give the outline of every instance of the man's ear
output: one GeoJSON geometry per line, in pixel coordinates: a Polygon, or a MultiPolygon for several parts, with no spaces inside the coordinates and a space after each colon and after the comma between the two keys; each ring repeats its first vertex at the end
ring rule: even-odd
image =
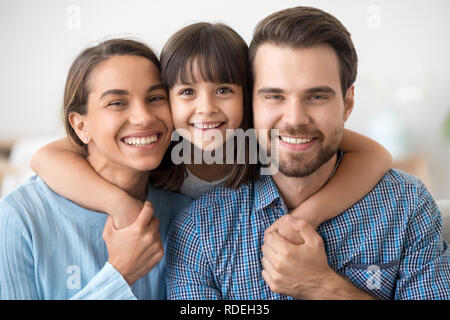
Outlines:
{"type": "Polygon", "coordinates": [[[90,139],[88,131],[88,127],[87,122],[85,116],[78,114],[80,113],[73,112],[69,114],[69,121],[72,127],[81,141],[86,144],[88,143],[90,139]]]}
{"type": "Polygon", "coordinates": [[[346,94],[344,100],[344,121],[347,121],[353,109],[354,103],[354,84],[347,89],[346,94]]]}

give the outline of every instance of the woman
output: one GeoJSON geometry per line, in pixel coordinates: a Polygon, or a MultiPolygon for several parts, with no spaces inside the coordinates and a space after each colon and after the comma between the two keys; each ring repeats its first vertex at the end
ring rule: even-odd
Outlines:
{"type": "Polygon", "coordinates": [[[172,216],[188,203],[188,199],[178,194],[155,189],[148,184],[150,171],[159,166],[169,145],[173,127],[167,94],[161,85],[159,60],[145,44],[130,40],[114,39],[85,50],[75,59],[68,74],[64,97],[64,118],[66,131],[70,140],[84,150],[87,161],[99,176],[140,202],[146,201],[137,219],[127,228],[116,230],[111,219],[105,214],[88,210],[53,192],[38,176],[34,177],[0,201],[0,299],[161,299],[165,297],[165,288],[162,275],[165,265],[163,254],[167,229],[172,216]],[[138,140],[139,144],[131,143],[138,140]]]}

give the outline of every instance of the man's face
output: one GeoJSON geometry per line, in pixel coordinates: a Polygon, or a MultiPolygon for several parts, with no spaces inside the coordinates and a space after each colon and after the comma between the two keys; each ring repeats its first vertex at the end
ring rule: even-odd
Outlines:
{"type": "Polygon", "coordinates": [[[279,144],[279,170],[283,175],[291,177],[304,177],[313,173],[332,157],[338,149],[342,136],[344,124],[352,110],[354,87],[348,89],[344,100],[341,89],[338,57],[332,47],[325,44],[321,44],[306,48],[294,49],[267,43],[258,48],[254,61],[254,86],[253,90],[254,125],[256,130],[267,129],[267,135],[258,135],[260,144],[264,138],[269,151],[272,143],[279,144]],[[277,141],[271,141],[270,129],[278,129],[280,134],[273,138],[277,141]]]}

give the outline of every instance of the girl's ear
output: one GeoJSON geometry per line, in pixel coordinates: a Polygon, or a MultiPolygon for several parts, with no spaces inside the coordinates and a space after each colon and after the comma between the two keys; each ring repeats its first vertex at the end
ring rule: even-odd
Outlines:
{"type": "Polygon", "coordinates": [[[73,112],[69,114],[69,121],[72,127],[81,141],[86,144],[88,144],[90,139],[88,132],[88,127],[86,119],[86,117],[75,112],[73,112]]]}
{"type": "Polygon", "coordinates": [[[344,101],[344,121],[347,121],[353,109],[354,103],[354,84],[347,89],[344,101]]]}

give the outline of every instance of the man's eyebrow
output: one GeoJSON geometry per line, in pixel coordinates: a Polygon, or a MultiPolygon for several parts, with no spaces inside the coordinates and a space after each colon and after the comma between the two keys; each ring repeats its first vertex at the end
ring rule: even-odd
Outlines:
{"type": "Polygon", "coordinates": [[[264,94],[271,93],[275,93],[282,94],[286,92],[284,90],[280,88],[270,87],[263,87],[257,90],[257,94],[261,94],[266,93],[264,94]]]}
{"type": "Polygon", "coordinates": [[[304,90],[305,94],[318,93],[316,92],[327,93],[334,94],[336,93],[335,90],[328,86],[317,86],[319,87],[315,87],[304,90]]]}

